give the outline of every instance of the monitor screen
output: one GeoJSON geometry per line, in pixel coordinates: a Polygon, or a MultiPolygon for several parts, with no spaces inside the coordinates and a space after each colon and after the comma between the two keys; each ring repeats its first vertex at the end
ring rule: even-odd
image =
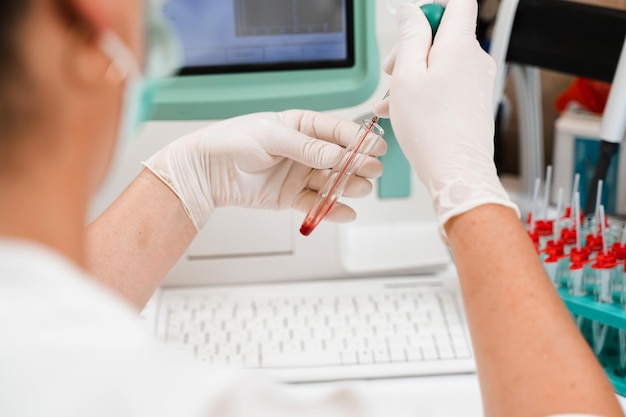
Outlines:
{"type": "Polygon", "coordinates": [[[193,74],[243,72],[247,71],[328,68],[353,66],[354,60],[352,0],[168,0],[164,7],[164,14],[180,38],[184,51],[184,66],[180,75],[193,74]]]}

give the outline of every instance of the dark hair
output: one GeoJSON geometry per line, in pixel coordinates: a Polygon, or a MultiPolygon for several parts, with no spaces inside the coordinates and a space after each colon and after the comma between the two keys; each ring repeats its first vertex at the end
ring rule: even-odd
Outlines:
{"type": "MultiPolygon", "coordinates": [[[[0,0],[0,139],[3,139],[14,134],[20,119],[24,117],[21,111],[19,102],[23,102],[25,97],[20,97],[20,92],[24,79],[24,68],[22,68],[18,43],[18,29],[23,22],[32,4],[32,0],[0,0]]],[[[0,145],[4,144],[0,141],[0,145]]]]}

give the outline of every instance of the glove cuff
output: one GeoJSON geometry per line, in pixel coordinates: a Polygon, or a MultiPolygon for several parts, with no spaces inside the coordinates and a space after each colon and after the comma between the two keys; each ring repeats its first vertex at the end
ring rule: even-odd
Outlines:
{"type": "Polygon", "coordinates": [[[197,158],[189,157],[184,150],[177,149],[174,142],[154,155],[142,164],[163,182],[179,198],[184,209],[197,231],[201,230],[210,218],[215,208],[211,195],[211,188],[201,161],[197,158]]]}
{"type": "Polygon", "coordinates": [[[482,205],[491,204],[501,205],[513,209],[520,218],[520,211],[517,205],[512,201],[497,177],[486,180],[482,179],[474,181],[469,181],[465,178],[441,184],[430,184],[429,189],[433,202],[439,225],[439,231],[442,239],[447,245],[447,236],[444,226],[450,219],[482,205]]]}

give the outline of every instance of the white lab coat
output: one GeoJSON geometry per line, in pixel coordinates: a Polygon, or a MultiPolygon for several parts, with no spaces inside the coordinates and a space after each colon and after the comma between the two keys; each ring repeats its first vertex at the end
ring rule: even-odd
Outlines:
{"type": "MultiPolygon", "coordinates": [[[[0,417],[83,417],[114,416],[118,417],[203,416],[236,417],[290,416],[368,416],[380,413],[380,407],[369,407],[366,397],[349,388],[339,389],[316,396],[303,396],[293,390],[270,383],[255,374],[211,370],[204,364],[181,358],[164,350],[141,326],[134,311],[125,302],[109,292],[64,258],[40,246],[23,242],[3,241],[0,245],[0,417]]],[[[419,415],[419,410],[403,409],[402,404],[388,404],[386,415],[419,415]]]]}

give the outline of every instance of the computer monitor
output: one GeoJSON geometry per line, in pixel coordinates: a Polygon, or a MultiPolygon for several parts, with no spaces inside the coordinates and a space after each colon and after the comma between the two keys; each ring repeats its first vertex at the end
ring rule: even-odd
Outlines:
{"type": "Polygon", "coordinates": [[[184,66],[178,74],[158,83],[153,96],[154,110],[151,118],[158,120],[192,120],[219,119],[257,111],[276,111],[292,108],[323,110],[354,106],[366,100],[376,88],[379,76],[378,55],[375,38],[374,13],[374,0],[224,0],[217,1],[198,0],[167,0],[164,5],[163,13],[182,43],[184,54],[184,66]]]}

